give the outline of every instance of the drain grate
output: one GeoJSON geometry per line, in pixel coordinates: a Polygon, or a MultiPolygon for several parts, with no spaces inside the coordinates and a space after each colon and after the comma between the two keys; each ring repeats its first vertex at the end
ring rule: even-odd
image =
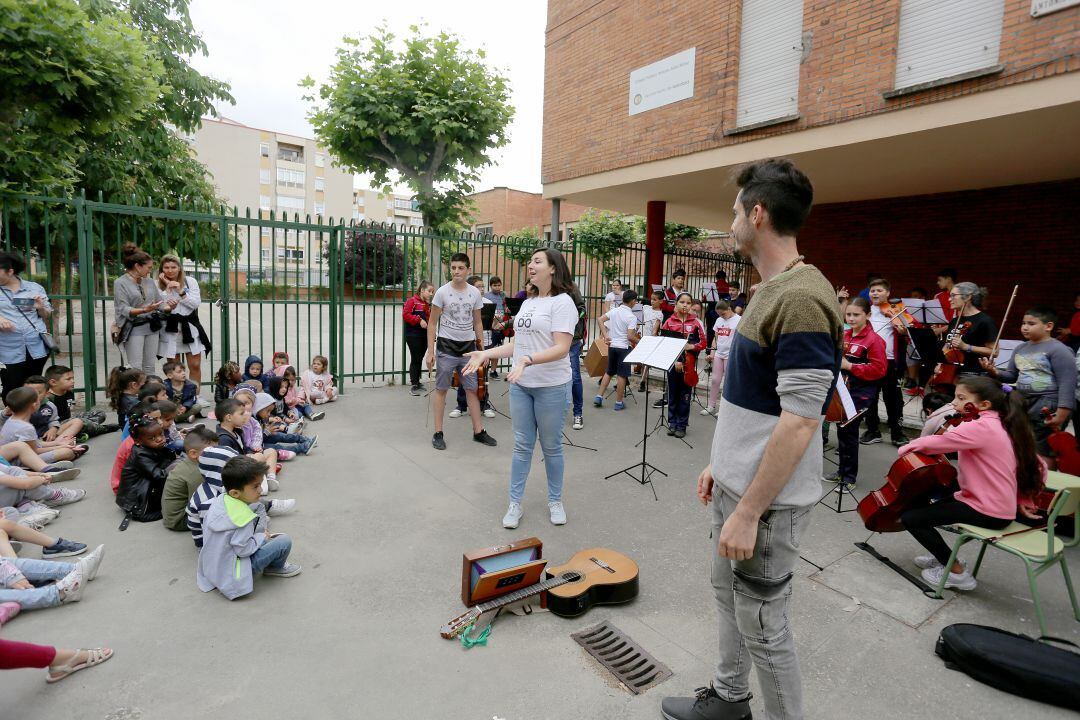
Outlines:
{"type": "Polygon", "coordinates": [[[622,631],[606,620],[600,624],[572,634],[571,637],[613,674],[625,687],[635,694],[639,694],[672,676],[672,672],[638,645],[622,631]]]}

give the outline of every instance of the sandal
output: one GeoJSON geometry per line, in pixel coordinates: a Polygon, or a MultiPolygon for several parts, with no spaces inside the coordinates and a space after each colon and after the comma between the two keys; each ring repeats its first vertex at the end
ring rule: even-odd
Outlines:
{"type": "Polygon", "coordinates": [[[75,459],[81,458],[84,454],[88,452],[90,448],[88,445],[77,445],[73,448],[75,455],[75,459]]]}
{"type": "Polygon", "coordinates": [[[49,671],[46,679],[46,683],[55,683],[80,670],[100,664],[112,657],[113,651],[108,648],[100,648],[86,649],[80,648],[69,662],[49,671]],[[73,664],[82,652],[86,653],[87,660],[78,664],[73,664]]]}
{"type": "Polygon", "coordinates": [[[21,611],[21,606],[15,602],[4,602],[0,604],[0,626],[1,626],[16,616],[21,611]]]}

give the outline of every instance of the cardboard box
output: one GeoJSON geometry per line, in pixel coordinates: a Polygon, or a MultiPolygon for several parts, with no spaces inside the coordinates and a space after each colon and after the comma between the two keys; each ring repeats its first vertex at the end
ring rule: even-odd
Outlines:
{"type": "Polygon", "coordinates": [[[584,366],[590,377],[601,377],[605,374],[607,366],[608,345],[600,341],[594,341],[587,354],[584,362],[584,366]]]}

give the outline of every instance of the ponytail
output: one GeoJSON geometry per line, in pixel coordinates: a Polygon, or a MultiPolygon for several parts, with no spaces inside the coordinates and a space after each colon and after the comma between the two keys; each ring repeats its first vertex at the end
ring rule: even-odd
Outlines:
{"type": "Polygon", "coordinates": [[[980,400],[990,402],[991,408],[999,413],[1002,424],[1011,441],[1017,463],[1017,483],[1019,496],[1027,498],[1035,495],[1043,486],[1040,462],[1036,450],[1036,443],[1030,421],[1020,393],[1012,388],[986,376],[973,376],[960,379],[957,384],[962,385],[980,400]]]}

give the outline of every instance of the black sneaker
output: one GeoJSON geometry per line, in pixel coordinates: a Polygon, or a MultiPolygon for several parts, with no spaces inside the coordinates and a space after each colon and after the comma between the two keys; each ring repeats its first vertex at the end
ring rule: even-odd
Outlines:
{"type": "Polygon", "coordinates": [[[877,433],[868,430],[864,432],[860,438],[860,443],[864,445],[878,444],[882,442],[881,435],[877,433]]]}
{"type": "Polygon", "coordinates": [[[81,554],[87,549],[87,545],[85,544],[58,538],[56,542],[51,546],[43,548],[42,557],[47,558],[53,558],[73,556],[81,554]]]}
{"type": "Polygon", "coordinates": [[[673,436],[680,439],[686,437],[686,430],[681,428],[674,431],[673,436]]]}
{"type": "Polygon", "coordinates": [[[842,482],[838,482],[833,492],[841,493],[846,492],[851,493],[854,489],[857,484],[853,481],[842,482]]]}
{"type": "Polygon", "coordinates": [[[909,439],[901,432],[893,432],[891,435],[891,442],[895,447],[900,447],[908,443],[909,439]]]}
{"type": "Polygon", "coordinates": [[[640,392],[644,393],[646,390],[646,384],[645,382],[641,382],[638,386],[638,392],[640,392]]]}
{"type": "Polygon", "coordinates": [[[438,450],[445,450],[447,446],[444,440],[444,435],[442,431],[436,432],[433,436],[432,443],[433,447],[438,450]]]}
{"type": "Polygon", "coordinates": [[[413,385],[410,390],[411,395],[416,396],[421,395],[422,389],[420,385],[413,385]]]}
{"type": "Polygon", "coordinates": [[[474,433],[473,437],[474,441],[493,447],[497,445],[497,441],[492,437],[486,433],[486,430],[482,430],[478,433],[474,433]]]}
{"type": "Polygon", "coordinates": [[[108,433],[115,432],[121,429],[120,425],[115,423],[105,423],[101,425],[101,433],[108,433]]]}
{"type": "Polygon", "coordinates": [[[667,403],[666,399],[661,398],[653,402],[653,408],[659,408],[664,407],[667,403]]]}
{"type": "Polygon", "coordinates": [[[697,688],[695,697],[667,697],[662,700],[661,708],[662,716],[667,720],[752,720],[752,715],[749,704],[749,698],[736,702],[724,701],[711,687],[705,688],[697,688]]]}
{"type": "Polygon", "coordinates": [[[667,431],[667,435],[670,436],[674,436],[676,432],[676,431],[673,427],[669,426],[668,425],[667,431]]]}
{"type": "Polygon", "coordinates": [[[829,483],[841,483],[841,477],[839,472],[835,472],[827,476],[823,477],[823,481],[829,483]]]}

